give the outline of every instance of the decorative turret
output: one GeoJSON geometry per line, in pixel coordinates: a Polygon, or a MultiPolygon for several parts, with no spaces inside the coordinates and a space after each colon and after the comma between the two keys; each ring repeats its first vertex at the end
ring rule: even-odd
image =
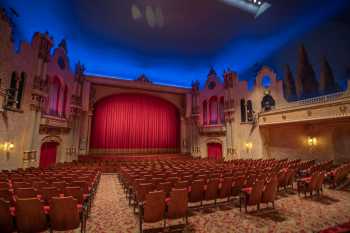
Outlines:
{"type": "Polygon", "coordinates": [[[332,70],[326,58],[327,57],[323,57],[321,61],[320,81],[320,83],[319,90],[321,94],[327,94],[338,91],[339,88],[334,78],[332,70]]]}
{"type": "Polygon", "coordinates": [[[284,96],[287,101],[292,101],[297,99],[296,92],[295,82],[289,65],[287,63],[285,66],[284,73],[283,86],[284,96]]]}
{"type": "Polygon", "coordinates": [[[145,74],[141,74],[138,78],[135,79],[135,81],[140,82],[151,84],[152,84],[152,82],[145,74]]]}
{"type": "Polygon", "coordinates": [[[62,39],[60,43],[59,42],[59,47],[63,49],[64,49],[66,55],[67,53],[68,55],[67,44],[66,39],[62,39]]]}
{"type": "Polygon", "coordinates": [[[84,76],[85,68],[86,67],[79,62],[81,61],[78,61],[77,65],[76,63],[75,72],[75,79],[79,82],[81,82],[84,76]]]}
{"type": "Polygon", "coordinates": [[[40,40],[38,56],[39,58],[43,59],[44,62],[49,62],[50,58],[50,51],[53,45],[53,41],[52,37],[50,37],[48,32],[43,33],[45,34],[38,33],[40,34],[40,40]]]}
{"type": "Polygon", "coordinates": [[[192,90],[191,88],[192,94],[192,115],[195,116],[199,115],[199,108],[198,104],[199,98],[199,94],[200,84],[198,80],[196,80],[192,82],[192,90]]]}
{"type": "Polygon", "coordinates": [[[237,75],[237,74],[229,69],[228,70],[224,72],[224,87],[225,89],[232,88],[234,87],[234,83],[236,79],[237,75]]]}
{"type": "Polygon", "coordinates": [[[297,67],[296,88],[297,96],[300,98],[307,98],[315,96],[318,94],[318,82],[316,78],[315,73],[312,66],[309,61],[307,53],[305,47],[302,45],[299,50],[299,59],[297,67]]]}
{"type": "Polygon", "coordinates": [[[214,68],[211,66],[210,71],[209,69],[208,77],[214,75],[216,76],[217,74],[214,68]]]}

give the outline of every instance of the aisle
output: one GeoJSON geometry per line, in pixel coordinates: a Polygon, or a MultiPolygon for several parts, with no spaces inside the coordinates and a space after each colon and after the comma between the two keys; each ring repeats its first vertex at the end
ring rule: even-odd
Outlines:
{"type": "Polygon", "coordinates": [[[90,218],[88,219],[86,232],[89,233],[136,233],[138,230],[138,222],[136,217],[133,213],[126,200],[121,185],[118,184],[117,177],[116,175],[102,175],[91,213],[90,218]]]}

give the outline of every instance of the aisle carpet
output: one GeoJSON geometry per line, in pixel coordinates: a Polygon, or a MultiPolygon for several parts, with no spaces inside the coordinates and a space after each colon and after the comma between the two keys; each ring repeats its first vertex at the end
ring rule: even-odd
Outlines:
{"type": "MultiPolygon", "coordinates": [[[[193,210],[189,219],[189,226],[184,229],[181,221],[170,221],[168,225],[173,225],[178,226],[179,231],[205,233],[230,233],[237,232],[242,233],[247,232],[251,233],[256,232],[317,232],[326,228],[350,221],[350,192],[346,191],[337,191],[326,189],[325,190],[322,198],[306,199],[302,196],[288,192],[280,192],[276,205],[276,210],[269,208],[256,213],[254,206],[249,209],[253,212],[247,214],[240,210],[232,204],[213,208],[205,208],[205,210],[193,210]]],[[[116,175],[102,175],[101,180],[93,206],[91,216],[87,222],[87,233],[134,233],[139,232],[137,215],[134,215],[131,207],[129,207],[121,186],[118,181],[116,175]]],[[[144,229],[157,228],[153,232],[161,232],[162,222],[154,224],[146,224],[144,229]]],[[[261,208],[265,208],[264,204],[261,208]]]]}

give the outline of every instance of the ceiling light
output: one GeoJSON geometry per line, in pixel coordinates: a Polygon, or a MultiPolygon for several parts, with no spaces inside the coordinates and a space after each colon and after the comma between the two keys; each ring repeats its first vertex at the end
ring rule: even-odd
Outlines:
{"type": "Polygon", "coordinates": [[[222,1],[229,5],[233,6],[250,13],[253,14],[254,14],[255,18],[259,17],[262,14],[268,9],[272,6],[270,3],[262,1],[263,0],[220,0],[222,1]]]}

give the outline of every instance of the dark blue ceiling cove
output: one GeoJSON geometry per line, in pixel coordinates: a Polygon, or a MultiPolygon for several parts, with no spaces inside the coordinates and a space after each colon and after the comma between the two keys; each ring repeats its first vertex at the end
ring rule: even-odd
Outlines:
{"type": "Polygon", "coordinates": [[[310,30],[346,6],[348,0],[296,0],[290,1],[266,0],[273,6],[256,19],[250,14],[232,6],[220,0],[178,0],[174,1],[154,0],[109,0],[97,1],[75,0],[33,0],[29,1],[17,0],[0,0],[1,4],[7,9],[14,8],[19,16],[12,15],[16,26],[15,31],[15,40],[30,40],[34,32],[38,31],[43,32],[48,31],[54,38],[55,46],[59,43],[62,38],[66,38],[71,67],[79,60],[86,66],[89,73],[128,79],[133,79],[144,73],[154,82],[172,85],[189,86],[192,80],[199,79],[203,84],[210,66],[214,66],[220,75],[228,67],[241,73],[275,52],[289,41],[299,37],[305,32],[310,30]]]}

